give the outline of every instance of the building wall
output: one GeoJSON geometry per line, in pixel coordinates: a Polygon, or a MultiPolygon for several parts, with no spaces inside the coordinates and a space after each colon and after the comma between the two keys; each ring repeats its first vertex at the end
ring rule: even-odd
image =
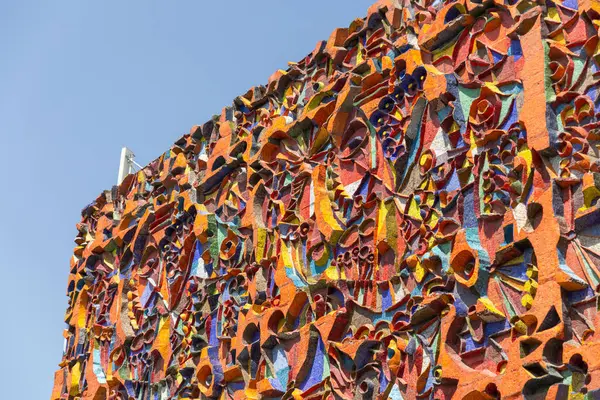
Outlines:
{"type": "Polygon", "coordinates": [[[253,88],[204,125],[195,127],[152,163],[103,194],[83,210],[69,276],[66,347],[56,378],[52,399],[261,399],[392,399],[597,398],[600,385],[600,323],[598,295],[600,288],[600,198],[598,62],[598,3],[589,0],[480,2],[390,1],[376,3],[364,18],[336,31],[303,60],[273,74],[266,85],[253,88]]]}

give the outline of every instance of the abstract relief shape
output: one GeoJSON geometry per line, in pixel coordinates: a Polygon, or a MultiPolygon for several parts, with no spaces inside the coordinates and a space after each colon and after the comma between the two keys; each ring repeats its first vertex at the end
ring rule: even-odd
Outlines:
{"type": "Polygon", "coordinates": [[[69,280],[64,355],[55,379],[53,399],[435,399],[600,399],[600,94],[599,3],[593,0],[533,1],[387,1],[372,6],[367,17],[336,31],[303,60],[273,74],[267,85],[253,88],[204,125],[193,128],[160,157],[82,210],[69,280]]]}

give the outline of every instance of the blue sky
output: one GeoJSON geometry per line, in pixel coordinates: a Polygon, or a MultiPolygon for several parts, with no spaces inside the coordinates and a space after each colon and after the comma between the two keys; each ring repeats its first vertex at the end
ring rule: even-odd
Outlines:
{"type": "Polygon", "coordinates": [[[120,150],[125,144],[133,149],[139,163],[144,164],[158,156],[193,125],[203,123],[251,86],[264,83],[276,69],[286,67],[287,61],[297,61],[313,50],[317,40],[326,39],[335,27],[346,26],[356,17],[363,16],[373,0],[261,0],[257,1],[151,0],[61,0],[53,1],[0,1],[0,159],[0,208],[2,215],[0,226],[0,297],[3,309],[0,327],[0,385],[3,399],[46,399],[50,396],[54,373],[61,358],[66,282],[80,210],[116,182],[120,150]]]}

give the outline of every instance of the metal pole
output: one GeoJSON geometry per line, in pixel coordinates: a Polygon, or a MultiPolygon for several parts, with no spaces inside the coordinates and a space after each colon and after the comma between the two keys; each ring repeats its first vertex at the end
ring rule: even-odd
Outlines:
{"type": "Polygon", "coordinates": [[[126,147],[123,147],[121,153],[119,169],[117,185],[120,185],[126,176],[132,172],[132,161],[134,156],[133,152],[126,147]]]}

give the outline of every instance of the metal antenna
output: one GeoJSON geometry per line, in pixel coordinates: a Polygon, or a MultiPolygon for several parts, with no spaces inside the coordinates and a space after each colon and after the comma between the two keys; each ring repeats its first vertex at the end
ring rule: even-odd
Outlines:
{"type": "Polygon", "coordinates": [[[117,185],[121,184],[126,176],[137,171],[133,168],[136,167],[140,170],[144,168],[134,160],[135,154],[131,150],[126,147],[123,147],[121,153],[119,170],[118,177],[117,185]]]}

